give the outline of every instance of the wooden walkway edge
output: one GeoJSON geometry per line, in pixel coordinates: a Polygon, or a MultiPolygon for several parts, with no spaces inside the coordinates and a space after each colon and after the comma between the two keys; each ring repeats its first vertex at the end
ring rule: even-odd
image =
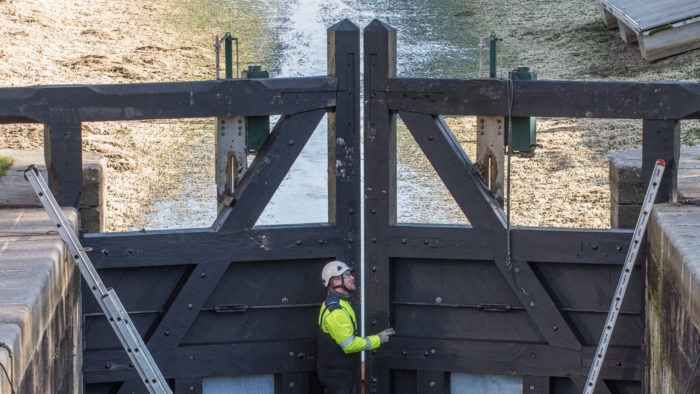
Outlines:
{"type": "Polygon", "coordinates": [[[620,28],[621,39],[630,44],[637,42],[642,56],[645,60],[652,61],[692,50],[700,47],[700,3],[696,0],[668,0],[664,1],[646,0],[599,0],[598,4],[601,11],[603,22],[609,29],[620,28]]]}

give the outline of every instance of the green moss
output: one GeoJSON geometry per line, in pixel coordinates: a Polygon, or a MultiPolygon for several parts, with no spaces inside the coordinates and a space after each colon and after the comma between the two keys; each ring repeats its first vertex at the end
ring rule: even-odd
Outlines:
{"type": "Polygon", "coordinates": [[[10,168],[14,162],[14,158],[0,155],[0,176],[1,176],[5,175],[6,171],[6,170],[10,168]]]}
{"type": "Polygon", "coordinates": [[[695,129],[691,129],[686,132],[681,133],[681,144],[684,146],[697,146],[700,141],[700,128],[695,129]]]}

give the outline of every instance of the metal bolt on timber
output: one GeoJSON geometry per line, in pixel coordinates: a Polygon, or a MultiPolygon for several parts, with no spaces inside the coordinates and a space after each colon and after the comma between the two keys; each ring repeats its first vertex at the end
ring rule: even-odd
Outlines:
{"type": "Polygon", "coordinates": [[[607,317],[587,380],[583,393],[586,394],[592,394],[594,390],[616,322],[618,316],[622,305],[632,271],[646,228],[651,210],[657,195],[665,167],[665,161],[662,159],[657,159],[637,223],[634,230],[632,240],[624,263],[623,268],[607,317]]]}
{"type": "Polygon", "coordinates": [[[24,175],[31,185],[62,239],[74,258],[87,285],[93,290],[93,294],[130,359],[136,368],[149,393],[156,394],[173,394],[135,327],[130,322],[129,316],[114,290],[105,286],[75,234],[70,228],[70,224],[64,215],[46,183],[36,167],[32,165],[25,170],[24,175]]]}

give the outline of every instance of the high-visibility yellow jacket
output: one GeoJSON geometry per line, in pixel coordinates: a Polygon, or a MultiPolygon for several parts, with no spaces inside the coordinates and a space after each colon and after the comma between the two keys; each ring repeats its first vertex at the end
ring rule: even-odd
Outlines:
{"type": "Polygon", "coordinates": [[[355,313],[349,302],[349,296],[345,296],[331,289],[319,312],[318,324],[322,332],[330,336],[341,349],[346,354],[376,349],[380,346],[380,338],[376,335],[364,336],[358,336],[358,332],[355,313]]]}

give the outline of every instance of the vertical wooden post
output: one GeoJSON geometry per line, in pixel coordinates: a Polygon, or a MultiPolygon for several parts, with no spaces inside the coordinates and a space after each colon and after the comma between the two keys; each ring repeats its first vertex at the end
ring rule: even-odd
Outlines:
{"type": "MultiPolygon", "coordinates": [[[[354,243],[359,234],[361,216],[359,203],[361,199],[360,180],[361,173],[360,162],[360,77],[359,73],[360,45],[360,29],[346,18],[327,29],[328,45],[328,75],[338,77],[338,88],[335,112],[328,113],[328,214],[329,222],[337,225],[339,230],[343,231],[349,242],[354,243]]],[[[350,247],[348,256],[344,257],[350,265],[360,261],[360,247],[350,247]]]]}
{"type": "Polygon", "coordinates": [[[618,23],[621,37],[626,43],[631,44],[637,41],[637,36],[635,31],[628,27],[623,23],[618,23]]]}
{"type": "Polygon", "coordinates": [[[654,120],[644,119],[643,124],[642,176],[645,191],[648,186],[657,159],[664,159],[666,163],[666,167],[656,199],[656,202],[678,202],[677,178],[680,153],[680,124],[679,120],[654,120]]]}
{"type": "MultiPolygon", "coordinates": [[[[357,282],[360,283],[359,270],[361,259],[360,237],[361,233],[361,210],[360,91],[360,29],[348,19],[344,19],[327,29],[327,67],[328,75],[338,77],[338,82],[335,111],[328,114],[328,220],[347,242],[347,247],[335,257],[346,262],[352,267],[357,267],[357,282]]],[[[358,312],[361,308],[359,292],[355,292],[358,296],[354,297],[353,306],[358,312]]],[[[361,375],[355,376],[357,388],[360,386],[361,375]]],[[[357,312],[358,324],[362,318],[362,314],[357,312]]]]}
{"type": "Polygon", "coordinates": [[[617,27],[618,25],[617,18],[606,10],[602,5],[603,4],[598,3],[598,7],[601,13],[602,18],[605,25],[607,29],[613,29],[617,27]]]}
{"type": "Polygon", "coordinates": [[[247,134],[245,117],[241,116],[216,119],[216,170],[215,174],[217,187],[217,201],[218,213],[224,207],[230,204],[230,197],[238,183],[247,169],[247,134]]]}
{"type": "MultiPolygon", "coordinates": [[[[390,263],[383,246],[389,241],[378,238],[377,233],[384,233],[388,226],[396,222],[396,116],[389,111],[387,99],[387,87],[389,79],[396,75],[396,29],[376,19],[364,29],[364,90],[365,110],[364,129],[365,225],[365,286],[367,329],[369,335],[391,325],[390,263]]],[[[389,393],[389,368],[382,368],[381,363],[371,351],[366,356],[366,365],[365,376],[367,393],[389,393]]]]}
{"type": "Polygon", "coordinates": [[[49,178],[48,183],[51,190],[60,206],[72,206],[78,209],[82,190],[82,145],[81,124],[74,109],[60,108],[51,108],[50,118],[51,122],[44,125],[44,155],[49,178]]]}

